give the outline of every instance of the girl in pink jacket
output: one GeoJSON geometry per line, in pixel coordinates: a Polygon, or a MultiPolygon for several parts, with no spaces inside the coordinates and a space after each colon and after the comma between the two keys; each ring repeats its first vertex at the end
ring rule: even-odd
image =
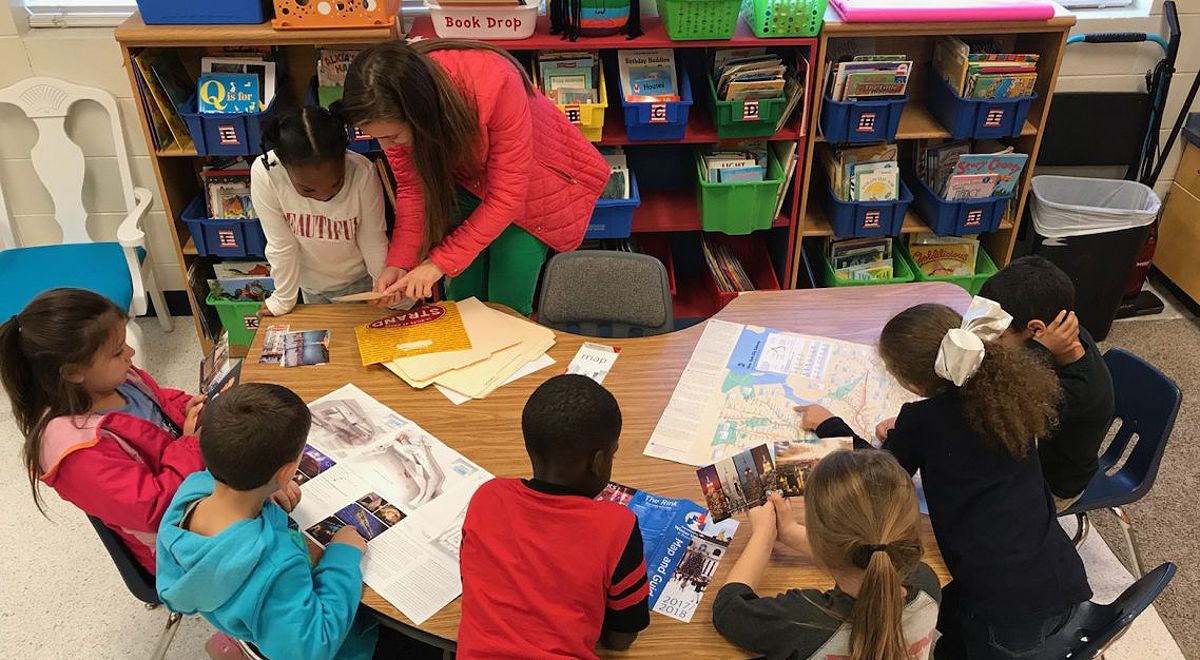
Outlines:
{"type": "Polygon", "coordinates": [[[482,43],[430,39],[410,44],[395,41],[378,44],[359,54],[348,72],[343,103],[349,119],[381,142],[397,182],[396,221],[386,267],[376,282],[376,290],[412,298],[428,297],[441,277],[447,276],[446,294],[456,300],[473,296],[504,304],[528,316],[531,311],[535,287],[548,248],[561,252],[579,247],[595,204],[610,174],[604,158],[545,96],[535,89],[520,64],[504,51],[482,43]]]}
{"type": "Polygon", "coordinates": [[[126,315],[106,297],[86,290],[63,288],[42,293],[0,327],[0,379],[10,399],[15,420],[25,438],[23,455],[35,501],[42,508],[38,485],[45,482],[62,497],[115,530],[147,572],[155,573],[155,536],[162,517],[184,477],[204,468],[196,435],[197,420],[204,398],[160,387],[146,373],[132,366],[133,350],[125,343],[126,315]]]}

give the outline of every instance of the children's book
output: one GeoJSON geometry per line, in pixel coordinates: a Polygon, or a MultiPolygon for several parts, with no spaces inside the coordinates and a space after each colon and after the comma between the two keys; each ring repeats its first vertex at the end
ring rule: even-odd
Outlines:
{"type": "Polygon", "coordinates": [[[978,237],[942,237],[926,232],[910,235],[908,248],[909,254],[916,266],[927,276],[962,276],[975,274],[976,261],[979,244],[978,237]]]}
{"type": "Polygon", "coordinates": [[[264,109],[275,99],[276,73],[275,62],[266,60],[243,58],[226,58],[206,57],[201,60],[201,74],[210,73],[251,74],[257,77],[261,94],[259,107],[253,111],[264,109]]]}
{"type": "Polygon", "coordinates": [[[272,269],[268,261],[234,261],[228,260],[213,264],[215,276],[219,280],[234,278],[261,277],[270,277],[272,269]]]}
{"type": "Polygon", "coordinates": [[[197,97],[200,112],[212,114],[255,113],[260,111],[262,98],[259,87],[259,78],[254,74],[207,73],[200,76],[199,89],[197,97]]]}
{"type": "Polygon", "coordinates": [[[155,131],[159,136],[162,148],[173,144],[185,149],[191,148],[194,144],[189,130],[167,92],[160,84],[151,67],[152,62],[158,57],[158,52],[153,50],[143,50],[132,57],[137,71],[139,83],[144,83],[145,89],[149,94],[150,98],[146,105],[152,116],[156,115],[161,121],[153,120],[155,131]],[[164,124],[167,129],[164,133],[161,129],[164,124]]]}
{"type": "Polygon", "coordinates": [[[1027,154],[1009,153],[999,154],[965,154],[958,157],[952,169],[952,175],[971,174],[992,174],[997,176],[998,180],[992,195],[997,196],[1003,196],[1012,195],[1018,183],[1024,167],[1029,158],[1027,154]]]}
{"type": "Polygon", "coordinates": [[[992,174],[965,174],[951,176],[947,182],[944,198],[950,201],[981,199],[991,197],[999,181],[999,176],[992,174]]]}
{"type": "Polygon", "coordinates": [[[995,74],[978,74],[970,76],[967,86],[970,98],[983,99],[1015,98],[1033,95],[1037,79],[1037,73],[1019,73],[1005,74],[997,73],[995,74]]]}
{"type": "Polygon", "coordinates": [[[260,277],[250,277],[246,278],[210,279],[209,284],[210,292],[218,299],[233,301],[263,301],[275,288],[273,279],[260,277]]]}
{"type": "Polygon", "coordinates": [[[177,52],[172,50],[159,53],[152,58],[149,64],[149,68],[162,91],[164,92],[172,108],[178,113],[186,110],[188,101],[195,92],[196,86],[196,80],[186,70],[177,52]]]}
{"type": "Polygon", "coordinates": [[[851,184],[852,196],[853,201],[893,201],[899,198],[899,167],[896,161],[865,163],[854,166],[851,184]]]}
{"type": "Polygon", "coordinates": [[[726,556],[739,523],[735,520],[714,521],[711,513],[690,500],[662,497],[611,481],[595,499],[603,501],[610,501],[628,508],[636,515],[643,542],[644,559],[649,573],[649,610],[689,623],[713,579],[720,563],[726,556]]]}
{"type": "Polygon", "coordinates": [[[618,70],[621,82],[621,88],[626,102],[657,102],[676,101],[680,99],[673,51],[668,49],[617,50],[618,70]]]}
{"type": "Polygon", "coordinates": [[[220,338],[215,344],[213,348],[202,360],[200,366],[200,379],[198,391],[206,396],[209,403],[239,382],[243,360],[239,358],[231,358],[229,354],[228,334],[223,332],[220,338]]]}

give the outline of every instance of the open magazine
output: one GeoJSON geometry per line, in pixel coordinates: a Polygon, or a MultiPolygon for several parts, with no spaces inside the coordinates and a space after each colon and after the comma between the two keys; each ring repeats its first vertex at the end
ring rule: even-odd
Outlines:
{"type": "Polygon", "coordinates": [[[661,497],[612,482],[595,499],[611,501],[627,507],[636,514],[644,546],[644,554],[649,583],[649,609],[684,622],[690,621],[720,562],[725,557],[739,522],[731,519],[713,523],[710,512],[690,500],[661,497]]]}
{"type": "Polygon", "coordinates": [[[462,523],[468,503],[476,489],[492,475],[350,383],[311,403],[313,426],[295,478],[304,495],[291,516],[309,537],[324,547],[340,527],[352,524],[369,544],[363,566],[364,582],[418,625],[462,594],[459,558],[462,523]]]}

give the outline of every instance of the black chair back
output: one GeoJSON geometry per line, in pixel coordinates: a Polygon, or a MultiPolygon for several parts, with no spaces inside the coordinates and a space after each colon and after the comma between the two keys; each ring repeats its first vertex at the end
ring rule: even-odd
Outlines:
{"type": "Polygon", "coordinates": [[[1070,658],[1079,660],[1096,657],[1132,623],[1134,619],[1149,607],[1170,582],[1177,569],[1175,564],[1167,562],[1148,573],[1129,587],[1113,603],[1103,604],[1092,602],[1082,604],[1059,632],[1047,640],[1038,657],[1043,658],[1070,658]]]}
{"type": "Polygon", "coordinates": [[[122,539],[99,519],[91,515],[87,516],[117,568],[130,593],[143,603],[155,605],[160,604],[156,588],[155,577],[143,568],[122,539]]]}

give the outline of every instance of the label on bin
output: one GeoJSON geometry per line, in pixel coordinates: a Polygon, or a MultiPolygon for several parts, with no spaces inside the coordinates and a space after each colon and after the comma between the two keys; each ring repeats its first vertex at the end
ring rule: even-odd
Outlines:
{"type": "Polygon", "coordinates": [[[877,229],[880,227],[881,219],[881,213],[877,210],[869,210],[864,215],[862,229],[877,229]]]}
{"type": "Polygon", "coordinates": [[[238,243],[236,233],[231,229],[222,229],[217,232],[219,246],[222,248],[234,249],[238,247],[238,243]]]}
{"type": "Polygon", "coordinates": [[[759,108],[759,101],[756,99],[747,99],[743,101],[741,121],[760,121],[759,108]]]}
{"type": "Polygon", "coordinates": [[[580,106],[576,104],[574,105],[566,105],[561,107],[569,122],[573,124],[578,124],[582,123],[580,106]]]}
{"type": "Polygon", "coordinates": [[[983,209],[971,209],[966,215],[964,226],[967,227],[971,227],[980,226],[984,212],[983,209]]]}
{"type": "Polygon", "coordinates": [[[651,105],[649,115],[649,123],[665,123],[668,121],[667,114],[667,107],[665,103],[656,103],[651,105]]]}
{"type": "Polygon", "coordinates": [[[228,124],[218,125],[218,133],[221,146],[222,145],[239,145],[240,141],[235,126],[228,124]]]}
{"type": "Polygon", "coordinates": [[[876,112],[864,112],[859,118],[858,123],[856,127],[856,131],[862,133],[871,133],[875,131],[876,116],[876,112]]]}
{"type": "Polygon", "coordinates": [[[1004,121],[1005,113],[1005,108],[995,108],[988,111],[985,117],[984,123],[984,127],[991,128],[1000,127],[1004,121]]]}

